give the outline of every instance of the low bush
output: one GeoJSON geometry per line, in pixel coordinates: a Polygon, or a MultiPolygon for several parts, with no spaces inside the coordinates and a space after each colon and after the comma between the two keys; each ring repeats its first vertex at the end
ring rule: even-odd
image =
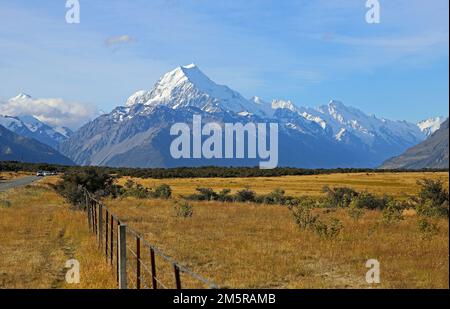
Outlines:
{"type": "Polygon", "coordinates": [[[152,192],[153,197],[157,198],[168,199],[170,198],[172,194],[172,190],[170,186],[166,184],[162,184],[155,188],[155,189],[153,193],[152,192]]]}
{"type": "Polygon", "coordinates": [[[256,202],[257,195],[256,194],[254,191],[249,189],[250,188],[246,188],[242,190],[241,190],[236,193],[235,200],[238,202],[256,202]]]}
{"type": "Polygon", "coordinates": [[[231,190],[226,188],[225,188],[218,193],[217,200],[223,202],[232,202],[234,198],[233,197],[230,193],[231,193],[231,190]]]}
{"type": "Polygon", "coordinates": [[[121,196],[124,197],[134,197],[140,199],[144,199],[152,197],[152,190],[145,187],[140,184],[138,184],[133,181],[129,179],[125,184],[121,191],[121,196]]]}
{"type": "Polygon", "coordinates": [[[335,238],[340,234],[343,227],[342,223],[336,218],[331,218],[329,225],[325,223],[320,220],[318,220],[314,223],[313,227],[314,231],[318,236],[322,238],[331,239],[335,238]]]}
{"type": "Polygon", "coordinates": [[[193,206],[187,202],[185,201],[176,201],[174,204],[174,208],[175,214],[177,217],[181,217],[185,218],[192,217],[193,215],[193,206]]]}
{"type": "Polygon", "coordinates": [[[121,187],[114,184],[115,178],[112,176],[94,168],[90,168],[77,173],[75,172],[64,174],[61,181],[54,185],[54,189],[76,208],[84,209],[86,206],[86,199],[84,190],[86,190],[90,193],[99,197],[111,196],[116,197],[120,195],[121,187]]]}
{"type": "Polygon", "coordinates": [[[12,205],[10,201],[6,200],[0,200],[0,207],[3,208],[8,208],[12,206],[10,205],[12,205]]]}
{"type": "Polygon", "coordinates": [[[318,214],[313,214],[312,209],[314,202],[304,198],[302,203],[301,201],[300,204],[292,208],[292,212],[295,222],[300,229],[306,230],[310,230],[317,234],[320,237],[329,239],[337,237],[340,233],[343,227],[340,221],[335,218],[331,218],[329,223],[323,222],[318,214]]]}
{"type": "Polygon", "coordinates": [[[338,207],[345,208],[349,207],[350,203],[351,203],[352,199],[358,196],[358,192],[357,192],[351,188],[345,187],[341,187],[331,188],[328,186],[324,186],[322,191],[326,194],[326,198],[324,199],[324,203],[327,207],[336,208],[338,207]]]}
{"type": "Polygon", "coordinates": [[[439,230],[437,224],[430,222],[424,218],[421,218],[418,222],[418,228],[419,232],[421,235],[422,239],[430,239],[434,236],[438,234],[439,230]]]}
{"type": "Polygon", "coordinates": [[[431,217],[449,217],[449,193],[446,189],[445,191],[442,181],[436,180],[424,179],[417,182],[421,187],[417,197],[413,197],[412,200],[416,206],[416,210],[419,215],[431,217]]]}
{"type": "Polygon", "coordinates": [[[201,187],[197,187],[196,189],[197,193],[195,193],[186,197],[186,198],[190,200],[201,201],[211,201],[216,200],[220,197],[219,196],[212,188],[201,187]]]}
{"type": "Polygon", "coordinates": [[[305,229],[312,228],[317,221],[319,216],[312,213],[312,209],[310,206],[306,205],[297,205],[299,206],[293,208],[292,211],[295,223],[302,229],[305,229]]]}
{"type": "Polygon", "coordinates": [[[400,202],[393,199],[390,199],[387,203],[386,207],[383,210],[382,214],[383,218],[383,222],[390,224],[404,219],[403,214],[403,210],[405,209],[404,205],[400,202]]]}
{"type": "Polygon", "coordinates": [[[358,220],[363,217],[365,213],[364,209],[360,208],[356,207],[358,206],[353,205],[353,200],[349,207],[348,212],[348,214],[352,219],[357,220],[358,220]]]}
{"type": "Polygon", "coordinates": [[[380,209],[380,210],[385,208],[389,200],[389,196],[379,197],[375,196],[375,195],[365,191],[363,191],[354,196],[353,197],[349,205],[349,207],[351,207],[361,209],[367,209],[371,210],[380,209]]]}

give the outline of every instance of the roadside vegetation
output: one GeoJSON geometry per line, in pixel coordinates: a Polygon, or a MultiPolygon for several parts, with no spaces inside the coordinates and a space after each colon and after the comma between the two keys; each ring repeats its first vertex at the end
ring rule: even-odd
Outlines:
{"type": "Polygon", "coordinates": [[[76,288],[116,288],[116,283],[113,270],[105,262],[104,255],[99,251],[94,237],[88,230],[85,212],[71,210],[68,204],[48,185],[57,182],[57,177],[47,177],[34,184],[0,193],[0,288],[76,288]],[[77,259],[80,263],[80,284],[66,284],[65,275],[68,270],[65,266],[66,261],[70,259],[77,259]]]}

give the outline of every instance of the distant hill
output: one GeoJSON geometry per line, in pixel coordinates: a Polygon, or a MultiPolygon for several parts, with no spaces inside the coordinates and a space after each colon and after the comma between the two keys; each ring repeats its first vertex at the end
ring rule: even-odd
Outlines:
{"type": "Polygon", "coordinates": [[[48,163],[70,165],[74,165],[73,161],[58,152],[49,146],[31,138],[25,137],[17,134],[5,128],[4,126],[0,125],[0,161],[17,161],[35,163],[48,163]]]}
{"type": "Polygon", "coordinates": [[[449,119],[447,119],[436,132],[433,133],[428,139],[409,149],[403,154],[388,160],[380,167],[386,169],[393,169],[402,168],[409,169],[432,168],[449,168],[449,119]]]}

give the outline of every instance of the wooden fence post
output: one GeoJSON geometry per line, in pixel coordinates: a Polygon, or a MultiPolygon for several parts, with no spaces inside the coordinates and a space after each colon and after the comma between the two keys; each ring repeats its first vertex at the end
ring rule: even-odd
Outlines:
{"type": "Polygon", "coordinates": [[[108,209],[105,209],[105,252],[106,262],[108,259],[108,248],[109,242],[108,244],[109,230],[109,213],[108,209]]]}
{"type": "Polygon", "coordinates": [[[96,205],[97,206],[95,202],[93,201],[91,201],[93,210],[93,228],[94,226],[93,230],[94,234],[97,234],[97,209],[96,205]]]}
{"type": "Polygon", "coordinates": [[[153,289],[157,289],[156,271],[155,258],[155,253],[153,248],[150,248],[151,266],[152,284],[153,289]]]}
{"type": "Polygon", "coordinates": [[[180,270],[177,264],[173,263],[175,264],[173,264],[175,277],[176,289],[181,289],[180,271],[180,270]]]}
{"type": "Polygon", "coordinates": [[[85,192],[85,202],[87,214],[87,217],[88,221],[89,231],[92,231],[92,213],[90,205],[90,203],[87,192],[85,192]]]}
{"type": "Polygon", "coordinates": [[[98,204],[98,230],[97,237],[99,248],[102,248],[103,236],[103,227],[102,212],[103,206],[100,204],[98,204]]]}
{"type": "Polygon", "coordinates": [[[126,225],[122,224],[121,223],[118,227],[118,254],[119,276],[119,289],[127,289],[127,284],[126,251],[126,225]]]}
{"type": "Polygon", "coordinates": [[[140,239],[138,235],[136,238],[136,288],[139,289],[141,288],[141,252],[140,239]]]}
{"type": "Polygon", "coordinates": [[[110,234],[111,232],[110,239],[110,254],[111,266],[113,265],[114,251],[114,218],[112,214],[110,216],[110,234]]]}

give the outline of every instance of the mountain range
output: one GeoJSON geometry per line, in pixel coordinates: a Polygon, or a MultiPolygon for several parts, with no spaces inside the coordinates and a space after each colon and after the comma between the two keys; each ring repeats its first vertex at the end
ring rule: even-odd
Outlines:
{"type": "Polygon", "coordinates": [[[380,167],[386,169],[411,169],[434,168],[449,168],[449,120],[447,119],[440,127],[440,128],[424,141],[409,149],[401,155],[388,160],[380,167]]]}
{"type": "MultiPolygon", "coordinates": [[[[66,127],[54,127],[47,124],[30,115],[13,116],[0,114],[0,125],[22,136],[34,139],[55,149],[57,149],[59,143],[67,139],[73,134],[72,130],[66,127]]],[[[9,99],[10,102],[32,100],[31,96],[22,93],[13,98],[9,99]]]]}
{"type": "Polygon", "coordinates": [[[192,123],[193,114],[201,115],[204,122],[233,123],[276,122],[279,126],[279,166],[287,166],[313,168],[358,167],[377,167],[389,158],[400,154],[423,141],[439,127],[444,118],[438,117],[416,124],[405,121],[394,121],[366,114],[358,109],[346,106],[341,102],[333,100],[326,105],[315,108],[297,107],[291,101],[275,100],[268,102],[258,97],[247,99],[237,92],[224,85],[218,85],[209,78],[195,65],[191,64],[177,68],[162,76],[151,90],[140,90],[129,97],[124,104],[84,125],[73,134],[58,144],[58,150],[78,164],[87,165],[140,167],[166,167],[212,165],[230,166],[257,165],[257,161],[253,159],[173,159],[169,152],[170,144],[174,137],[170,135],[170,127],[174,122],[192,123]]]}
{"type": "MultiPolygon", "coordinates": [[[[417,145],[436,145],[428,139],[436,140],[435,135],[442,136],[439,129],[446,118],[434,117],[415,124],[405,121],[395,121],[366,114],[360,110],[332,99],[328,104],[314,108],[297,106],[292,101],[278,100],[267,101],[257,96],[247,99],[227,86],[216,84],[195,65],[191,64],[177,68],[163,75],[152,89],[136,91],[123,104],[87,123],[74,132],[69,128],[52,126],[32,115],[0,115],[2,160],[26,160],[30,162],[44,162],[86,165],[140,167],[166,167],[211,165],[228,166],[256,166],[260,160],[252,159],[173,159],[170,153],[170,145],[175,136],[170,136],[170,128],[174,123],[181,122],[192,126],[193,115],[202,115],[203,122],[230,123],[277,123],[279,128],[279,153],[278,166],[286,166],[311,168],[360,167],[377,167],[386,161],[383,166],[394,166],[388,159],[399,155],[417,145]]],[[[32,102],[30,95],[21,94],[9,100],[9,103],[32,102]]],[[[417,166],[405,164],[407,168],[417,166]]]]}
{"type": "Polygon", "coordinates": [[[15,133],[5,128],[4,126],[0,125],[0,161],[18,161],[36,163],[50,163],[66,165],[74,165],[74,162],[62,155],[57,151],[49,146],[42,143],[32,138],[29,138],[15,133]]]}

